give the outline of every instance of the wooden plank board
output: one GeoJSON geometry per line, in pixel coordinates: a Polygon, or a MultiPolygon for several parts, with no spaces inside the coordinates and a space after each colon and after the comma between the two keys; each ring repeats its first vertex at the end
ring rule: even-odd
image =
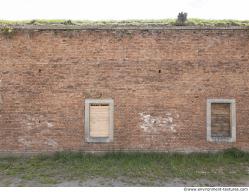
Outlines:
{"type": "Polygon", "coordinates": [[[228,103],[212,103],[211,106],[211,134],[212,136],[225,137],[230,137],[231,135],[231,128],[230,109],[230,104],[228,103]]]}
{"type": "Polygon", "coordinates": [[[91,105],[90,108],[90,136],[93,137],[108,137],[109,135],[110,117],[109,108],[111,108],[107,105],[91,105]]]}

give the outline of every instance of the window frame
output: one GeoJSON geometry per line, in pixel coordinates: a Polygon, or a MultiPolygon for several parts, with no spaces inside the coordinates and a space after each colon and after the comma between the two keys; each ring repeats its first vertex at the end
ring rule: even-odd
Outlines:
{"type": "Polygon", "coordinates": [[[236,142],[236,104],[235,99],[208,99],[207,102],[207,141],[214,142],[236,142]],[[230,118],[231,124],[230,122],[231,128],[230,126],[231,132],[231,136],[229,137],[212,137],[211,132],[212,129],[211,124],[211,105],[214,103],[223,103],[230,104],[230,118]]]}
{"type": "Polygon", "coordinates": [[[114,121],[114,103],[113,99],[85,99],[85,119],[84,123],[85,127],[85,141],[91,143],[103,143],[112,142],[113,140],[114,121]],[[107,137],[91,137],[90,134],[90,108],[91,104],[95,104],[94,105],[98,104],[103,105],[107,105],[110,107],[109,114],[110,121],[109,132],[109,136],[107,137]]]}

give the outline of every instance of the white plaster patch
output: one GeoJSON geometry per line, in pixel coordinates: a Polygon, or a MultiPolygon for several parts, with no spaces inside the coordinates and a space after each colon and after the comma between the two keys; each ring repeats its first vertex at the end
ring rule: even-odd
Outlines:
{"type": "Polygon", "coordinates": [[[47,121],[47,125],[49,128],[53,127],[53,124],[48,122],[47,121]]]}
{"type": "Polygon", "coordinates": [[[19,137],[18,140],[18,142],[22,144],[22,145],[26,147],[30,147],[32,143],[30,142],[32,141],[28,141],[28,139],[24,137],[19,137]]]}
{"type": "Polygon", "coordinates": [[[46,144],[53,147],[57,147],[58,145],[58,143],[54,140],[50,138],[46,141],[46,144]]]}
{"type": "Polygon", "coordinates": [[[22,123],[23,131],[23,132],[18,138],[18,142],[22,144],[23,147],[27,150],[32,150],[34,146],[35,147],[41,147],[45,145],[49,146],[55,149],[57,149],[59,145],[58,144],[54,139],[50,138],[51,133],[51,129],[50,128],[54,126],[53,123],[46,121],[45,117],[41,115],[33,116],[25,114],[20,122],[22,123]],[[35,132],[32,135],[31,132],[35,132]]]}
{"type": "Polygon", "coordinates": [[[167,112],[166,111],[165,116],[153,116],[149,114],[142,112],[143,113],[139,113],[140,117],[140,119],[142,120],[142,124],[141,122],[140,127],[145,131],[143,132],[153,133],[167,131],[176,132],[175,128],[176,126],[176,124],[175,124],[171,113],[167,112]]]}
{"type": "Polygon", "coordinates": [[[45,144],[46,145],[50,146],[54,148],[57,148],[58,147],[58,143],[54,140],[50,138],[46,139],[48,138],[43,138],[43,141],[33,140],[31,138],[24,136],[25,137],[20,137],[18,138],[18,142],[22,144],[25,148],[32,148],[32,146],[41,145],[45,144]]]}

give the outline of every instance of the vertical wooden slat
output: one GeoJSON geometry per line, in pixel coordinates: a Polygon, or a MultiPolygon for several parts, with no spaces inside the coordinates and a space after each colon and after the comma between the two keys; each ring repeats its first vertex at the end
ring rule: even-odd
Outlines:
{"type": "Polygon", "coordinates": [[[108,105],[100,105],[94,106],[96,105],[91,105],[90,108],[90,136],[93,137],[108,137],[109,135],[110,118],[109,113],[110,115],[109,110],[110,110],[108,105]]]}
{"type": "Polygon", "coordinates": [[[211,106],[211,134],[212,136],[223,137],[230,137],[231,135],[231,129],[230,104],[228,103],[212,103],[211,106]]]}

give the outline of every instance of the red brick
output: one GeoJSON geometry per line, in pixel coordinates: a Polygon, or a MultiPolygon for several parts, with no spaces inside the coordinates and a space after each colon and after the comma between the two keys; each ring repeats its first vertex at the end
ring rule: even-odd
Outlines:
{"type": "Polygon", "coordinates": [[[134,30],[124,29],[88,29],[75,31],[71,30],[25,30],[18,30],[10,39],[1,34],[0,39],[0,75],[1,81],[0,92],[2,99],[0,110],[0,152],[40,152],[64,150],[98,151],[127,150],[178,151],[195,151],[216,150],[234,147],[249,150],[249,96],[249,30],[213,29],[174,30],[170,29],[138,29],[134,30]],[[114,142],[100,144],[86,143],[84,135],[84,98],[113,98],[115,105],[114,142]],[[210,143],[206,141],[206,102],[208,98],[229,98],[236,99],[237,123],[237,139],[235,143],[210,143]]]}

